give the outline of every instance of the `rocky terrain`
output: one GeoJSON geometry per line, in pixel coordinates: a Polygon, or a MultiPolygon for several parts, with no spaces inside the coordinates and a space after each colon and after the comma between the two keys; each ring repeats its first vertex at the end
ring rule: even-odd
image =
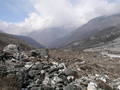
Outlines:
{"type": "Polygon", "coordinates": [[[0,90],[120,90],[120,78],[119,80],[120,74],[120,65],[119,61],[120,62],[118,58],[111,58],[107,56],[105,56],[99,53],[89,52],[71,52],[54,50],[40,49],[28,51],[20,51],[16,45],[12,44],[9,45],[3,48],[3,51],[0,56],[1,60],[0,69],[0,90]]]}

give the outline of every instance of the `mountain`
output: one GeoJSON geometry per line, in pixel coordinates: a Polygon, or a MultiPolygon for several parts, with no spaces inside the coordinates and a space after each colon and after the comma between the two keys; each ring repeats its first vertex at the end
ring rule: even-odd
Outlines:
{"type": "Polygon", "coordinates": [[[120,52],[120,37],[117,38],[109,42],[102,45],[100,45],[96,47],[92,47],[84,50],[85,51],[98,52],[106,52],[106,51],[110,53],[119,54],[120,52]]]}
{"type": "Polygon", "coordinates": [[[64,28],[64,26],[62,27],[50,28],[48,29],[40,30],[29,33],[29,34],[27,35],[31,37],[39,43],[40,43],[45,46],[49,48],[51,47],[51,43],[52,43],[57,40],[64,37],[65,36],[70,33],[70,32],[74,29],[70,28],[69,29],[67,28],[68,29],[64,28]]]}
{"type": "MultiPolygon", "coordinates": [[[[14,36],[16,38],[23,40],[27,43],[37,48],[45,48],[45,47],[32,38],[28,36],[18,35],[16,35],[8,34],[14,36]]],[[[6,33],[2,30],[0,30],[0,33],[4,33],[4,34],[6,33]]]]}
{"type": "MultiPolygon", "coordinates": [[[[86,24],[82,26],[76,30],[75,30],[68,35],[60,39],[59,39],[52,43],[53,45],[53,49],[54,47],[59,48],[75,49],[79,48],[78,50],[84,49],[95,45],[96,44],[104,42],[100,40],[98,40],[99,42],[90,41],[91,40],[90,38],[94,39],[93,38],[94,36],[94,38],[98,37],[96,38],[101,37],[100,38],[103,36],[103,37],[109,35],[111,33],[109,32],[114,32],[119,31],[120,27],[119,28],[120,24],[120,14],[116,14],[116,15],[107,16],[103,16],[95,18],[91,20],[86,24]],[[104,34],[105,32],[105,35],[104,36],[101,34],[104,34]],[[92,44],[89,44],[90,43],[92,44]]],[[[117,38],[116,36],[114,39],[117,38]]],[[[95,40],[96,41],[98,39],[95,39],[95,40]]],[[[106,40],[105,42],[107,42],[106,40]]]]}
{"type": "Polygon", "coordinates": [[[45,48],[45,47],[36,41],[32,38],[27,36],[18,35],[14,35],[16,38],[24,40],[29,44],[35,46],[33,47],[41,48],[45,48]]]}
{"type": "Polygon", "coordinates": [[[2,50],[6,45],[10,44],[14,44],[18,45],[24,50],[29,50],[35,48],[33,46],[29,44],[24,40],[17,38],[13,35],[8,34],[4,33],[0,33],[0,50],[2,50]]]}
{"type": "Polygon", "coordinates": [[[108,44],[108,43],[112,43],[112,41],[118,38],[120,38],[120,27],[113,27],[115,26],[107,28],[106,28],[102,30],[97,32],[93,35],[87,38],[81,40],[75,41],[65,46],[65,49],[76,50],[82,50],[90,48],[93,48],[108,44]]]}

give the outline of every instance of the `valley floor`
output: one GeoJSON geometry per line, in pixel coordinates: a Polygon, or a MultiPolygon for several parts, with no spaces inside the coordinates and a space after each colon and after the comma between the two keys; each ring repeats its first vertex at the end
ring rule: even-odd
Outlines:
{"type": "Polygon", "coordinates": [[[116,78],[120,77],[120,58],[114,57],[113,58],[106,55],[104,55],[100,52],[73,52],[57,51],[52,51],[51,53],[51,57],[53,58],[57,58],[55,60],[59,61],[60,62],[64,62],[69,66],[73,68],[74,68],[79,71],[80,75],[95,74],[106,74],[110,76],[112,78],[116,78]]]}
{"type": "Polygon", "coordinates": [[[13,61],[11,60],[6,62],[6,65],[1,65],[0,67],[0,71],[2,71],[0,75],[8,75],[4,77],[0,78],[0,90],[21,90],[21,87],[23,88],[22,90],[120,90],[120,81],[119,76],[120,78],[120,59],[118,58],[112,58],[108,56],[104,55],[99,52],[69,52],[57,50],[50,50],[49,54],[50,58],[49,57],[49,62],[45,60],[47,59],[36,58],[30,57],[24,61],[13,61]],[[62,84],[62,88],[61,86],[62,84]]]}

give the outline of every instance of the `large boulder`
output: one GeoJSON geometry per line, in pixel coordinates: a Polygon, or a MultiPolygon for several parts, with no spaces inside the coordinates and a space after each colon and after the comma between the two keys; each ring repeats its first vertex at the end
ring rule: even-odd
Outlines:
{"type": "Polygon", "coordinates": [[[18,59],[20,55],[19,51],[19,47],[18,46],[13,44],[11,44],[7,45],[7,46],[3,48],[4,57],[7,59],[12,59],[13,58],[18,59]]]}
{"type": "Polygon", "coordinates": [[[13,44],[11,44],[7,45],[6,47],[4,47],[3,51],[9,53],[17,53],[18,51],[18,46],[13,44]]]}

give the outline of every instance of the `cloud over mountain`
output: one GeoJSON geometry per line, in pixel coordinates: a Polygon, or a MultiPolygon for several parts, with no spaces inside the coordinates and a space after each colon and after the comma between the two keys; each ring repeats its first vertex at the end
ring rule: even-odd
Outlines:
{"type": "MultiPolygon", "coordinates": [[[[48,28],[64,26],[64,27],[69,28],[71,27],[74,28],[78,27],[93,18],[104,15],[108,15],[115,14],[120,12],[120,1],[118,0],[28,0],[33,4],[31,4],[34,9],[32,12],[28,13],[28,17],[25,18],[24,21],[19,22],[15,23],[3,21],[0,21],[0,29],[5,31],[6,32],[14,34],[23,34],[34,31],[35,30],[43,30],[48,28]]],[[[22,8],[22,5],[21,6],[22,8]]]]}

